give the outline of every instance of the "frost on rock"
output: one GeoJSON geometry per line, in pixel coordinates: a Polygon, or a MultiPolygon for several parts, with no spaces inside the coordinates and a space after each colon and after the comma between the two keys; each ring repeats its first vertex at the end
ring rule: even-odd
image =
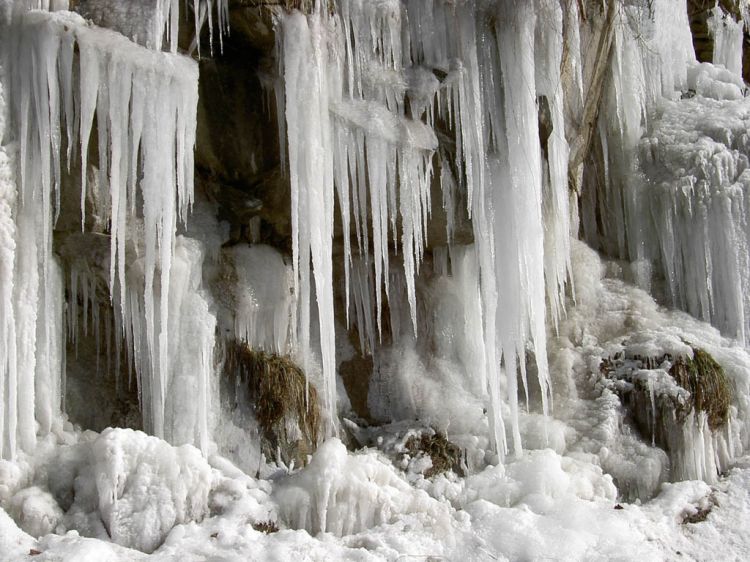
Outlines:
{"type": "Polygon", "coordinates": [[[666,450],[670,457],[670,476],[672,480],[702,480],[713,483],[719,474],[725,471],[733,460],[730,414],[730,384],[723,371],[704,350],[691,348],[678,340],[644,332],[624,343],[623,349],[611,358],[605,358],[600,368],[610,388],[619,395],[630,411],[644,438],[666,450]]]}
{"type": "MultiPolygon", "coordinates": [[[[117,317],[116,323],[135,359],[144,402],[148,405],[148,427],[158,436],[170,435],[167,395],[177,362],[184,359],[198,374],[197,413],[177,423],[185,434],[174,439],[208,445],[207,375],[213,364],[213,320],[205,297],[199,293],[202,251],[186,242],[178,244],[175,237],[177,223],[184,221],[192,203],[198,70],[195,62],[184,57],[152,51],[137,46],[118,33],[90,26],[73,13],[16,10],[3,38],[12,131],[17,148],[17,191],[14,305],[16,345],[8,348],[13,356],[3,363],[3,376],[16,380],[4,401],[9,413],[4,431],[4,456],[13,456],[17,440],[26,450],[35,444],[34,414],[42,432],[49,431],[53,412],[60,409],[61,325],[61,277],[52,255],[52,230],[60,210],[63,168],[70,169],[80,145],[82,221],[87,191],[89,143],[95,121],[98,138],[98,186],[108,221],[110,244],[110,289],[117,317]],[[126,271],[126,247],[137,252],[136,271],[126,271]],[[185,347],[182,357],[175,348],[181,337],[185,347]],[[185,276],[170,277],[174,266],[185,276]],[[126,284],[127,277],[134,278],[134,286],[126,284]]],[[[183,380],[175,388],[187,388],[183,380]]]]}
{"type": "Polygon", "coordinates": [[[403,265],[404,290],[413,332],[419,338],[416,280],[425,256],[433,186],[442,185],[449,240],[455,219],[456,189],[461,189],[472,219],[481,281],[481,364],[474,374],[491,398],[492,439],[502,453],[506,448],[500,403],[509,402],[514,449],[520,451],[516,376],[502,376],[520,369],[526,392],[525,350],[527,343],[534,349],[546,412],[549,383],[546,359],[545,302],[549,302],[555,323],[560,316],[569,267],[567,177],[568,146],[563,133],[563,95],[558,85],[562,58],[562,10],[556,2],[468,4],[458,7],[449,2],[369,2],[341,0],[332,16],[319,8],[308,17],[296,12],[280,18],[278,47],[281,77],[276,86],[282,144],[291,183],[295,289],[299,304],[298,344],[309,354],[313,278],[320,331],[320,352],[328,407],[335,403],[333,356],[334,335],[331,272],[334,197],[338,197],[343,233],[347,313],[353,288],[355,318],[369,349],[383,340],[383,312],[401,298],[392,283],[394,249],[403,265]],[[537,130],[539,104],[548,108],[550,132],[542,148],[537,130]]]}

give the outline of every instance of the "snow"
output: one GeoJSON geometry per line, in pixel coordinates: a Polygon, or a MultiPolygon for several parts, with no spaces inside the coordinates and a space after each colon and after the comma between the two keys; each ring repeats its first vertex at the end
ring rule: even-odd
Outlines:
{"type": "MultiPolygon", "coordinates": [[[[191,446],[173,447],[160,439],[127,429],[110,428],[91,441],[84,441],[62,451],[59,457],[50,459],[52,466],[48,466],[50,489],[58,502],[69,503],[64,516],[59,518],[63,528],[75,528],[82,532],[98,538],[106,537],[114,543],[145,552],[151,552],[161,545],[169,532],[176,524],[201,519],[208,514],[208,501],[212,478],[211,468],[198,450],[191,446]]],[[[14,495],[13,504],[20,495],[31,488],[14,495]]],[[[36,528],[46,522],[40,516],[36,528]]]]}
{"type": "MultiPolygon", "coordinates": [[[[750,552],[750,545],[737,523],[746,520],[750,504],[747,488],[750,471],[744,459],[713,487],[697,480],[663,485],[653,501],[617,506],[612,479],[593,464],[545,450],[524,452],[521,458],[485,469],[464,479],[440,477],[421,488],[410,483],[377,451],[348,452],[339,440],[330,440],[318,450],[308,467],[292,475],[279,475],[272,481],[255,480],[221,459],[212,458],[210,467],[194,447],[174,448],[155,438],[127,430],[108,430],[91,441],[81,440],[67,462],[78,463],[76,503],[95,509],[115,489],[116,478],[124,483],[115,515],[103,518],[121,532],[120,540],[161,544],[148,558],[162,560],[238,557],[256,559],[293,557],[311,560],[395,560],[401,557],[465,557],[478,560],[535,559],[543,557],[555,560],[630,558],[701,560],[719,550],[740,560],[750,552]],[[274,520],[281,530],[267,535],[254,529],[252,524],[274,520]],[[706,521],[689,523],[685,519],[707,509],[706,521]],[[145,512],[125,520],[128,510],[139,504],[145,512]],[[186,506],[180,523],[171,528],[181,504],[186,506]],[[160,515],[144,529],[147,513],[160,515]],[[331,532],[315,532],[323,524],[331,532]],[[202,518],[194,506],[207,510],[202,518]],[[310,529],[293,529],[308,524],[310,529]]],[[[129,547],[82,536],[76,530],[36,537],[25,532],[0,508],[0,552],[16,560],[36,549],[41,560],[141,560],[147,556],[129,547]]],[[[44,503],[49,493],[30,486],[16,495],[44,503]]]]}
{"type": "Polygon", "coordinates": [[[274,496],[280,507],[280,516],[294,528],[304,528],[312,533],[327,532],[340,536],[354,534],[393,521],[396,517],[408,514],[417,514],[434,518],[438,524],[447,517],[447,507],[430,498],[425,492],[411,488],[398,475],[395,469],[372,454],[350,455],[343,444],[338,439],[330,439],[319,448],[310,464],[296,475],[288,479],[274,491],[274,496]]]}

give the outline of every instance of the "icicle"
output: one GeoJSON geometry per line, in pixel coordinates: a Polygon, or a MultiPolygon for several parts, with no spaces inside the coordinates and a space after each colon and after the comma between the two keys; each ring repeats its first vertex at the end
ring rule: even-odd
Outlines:
{"type": "MultiPolygon", "coordinates": [[[[563,12],[555,2],[540,0],[532,5],[504,1],[495,7],[468,3],[461,7],[418,0],[371,3],[354,0],[340,0],[338,16],[324,17],[319,12],[305,19],[300,13],[283,17],[279,44],[284,93],[277,109],[284,111],[290,173],[296,293],[300,307],[300,339],[303,348],[308,340],[309,258],[317,255],[306,242],[321,228],[326,213],[310,214],[310,196],[322,202],[331,191],[329,169],[339,199],[344,230],[346,312],[353,311],[362,349],[372,348],[374,324],[382,334],[383,293],[390,305],[392,339],[403,337],[392,297],[395,270],[390,266],[392,249],[401,250],[404,269],[403,282],[414,333],[417,329],[417,280],[426,245],[435,152],[441,154],[440,175],[449,241],[453,234],[457,201],[466,197],[477,247],[483,329],[479,379],[489,391],[492,441],[501,452],[505,450],[500,363],[505,363],[515,450],[520,451],[515,383],[517,367],[524,376],[526,343],[534,348],[546,413],[549,394],[545,325],[545,294],[555,323],[560,318],[569,271],[567,176],[568,146],[564,136],[563,99],[559,86],[562,57],[563,12]],[[437,114],[454,129],[456,177],[431,126],[437,114]],[[548,102],[553,134],[545,146],[544,168],[537,130],[537,94],[548,102]],[[363,265],[353,265],[349,236],[352,223],[363,265]],[[333,138],[334,149],[330,160],[316,152],[333,138]],[[541,21],[553,23],[550,30],[533,27],[537,10],[541,21]],[[317,57],[320,42],[326,45],[326,57],[317,57]],[[510,84],[527,84],[522,93],[510,84]],[[545,237],[544,224],[552,225],[545,237]],[[376,322],[369,319],[373,306],[376,322]]],[[[327,302],[317,278],[315,288],[319,306],[327,302]]]]}
{"type": "MultiPolygon", "coordinates": [[[[177,54],[179,34],[180,12],[180,0],[155,0],[131,2],[124,2],[120,0],[84,0],[77,9],[88,19],[100,26],[117,31],[137,43],[151,50],[167,49],[173,54],[177,54]]],[[[213,50],[214,19],[217,23],[220,45],[223,51],[223,36],[229,34],[229,0],[193,0],[192,4],[194,24],[194,40],[190,52],[197,47],[200,56],[200,35],[204,22],[208,19],[211,52],[213,50]]]]}
{"type": "MultiPolygon", "coordinates": [[[[298,319],[299,341],[304,356],[309,355],[311,273],[314,280],[319,322],[320,342],[320,354],[322,362],[324,404],[331,417],[328,434],[337,433],[335,411],[336,403],[335,338],[334,330],[332,260],[334,174],[331,125],[328,110],[327,48],[323,15],[317,13],[308,20],[298,12],[284,18],[282,23],[288,151],[292,204],[294,282],[300,310],[298,319]]],[[[309,366],[309,358],[304,366],[309,366]]]]}

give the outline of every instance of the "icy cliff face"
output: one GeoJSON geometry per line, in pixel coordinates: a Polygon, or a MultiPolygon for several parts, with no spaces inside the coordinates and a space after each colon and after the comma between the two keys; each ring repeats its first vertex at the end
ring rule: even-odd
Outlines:
{"type": "MultiPolygon", "coordinates": [[[[283,187],[290,190],[290,239],[268,237],[253,186],[223,184],[195,163],[199,70],[218,67],[175,53],[194,49],[177,31],[178,1],[80,1],[77,8],[109,31],[65,10],[67,2],[0,2],[0,458],[0,548],[18,554],[41,548],[73,558],[103,541],[112,558],[138,559],[142,550],[161,558],[245,556],[386,559],[411,555],[477,558],[608,557],[631,547],[635,557],[668,557],[686,541],[679,525],[707,515],[713,493],[704,481],[663,486],[667,480],[700,479],[715,486],[750,445],[750,357],[747,351],[750,266],[747,259],[748,109],[737,57],[739,25],[714,12],[715,64],[695,62],[684,1],[609,2],[602,11],[583,1],[337,0],[303,12],[276,8],[276,68],[261,68],[278,119],[283,187]],[[98,404],[64,404],[66,335],[75,354],[84,340],[120,388],[136,388],[145,433],[110,428],[97,435],[68,425],[64,413],[98,404]],[[725,372],[714,410],[673,368],[693,359],[698,348],[714,356],[725,372]],[[586,241],[621,262],[610,261],[569,236],[580,221],[586,241]],[[698,318],[659,308],[648,292],[698,318]],[[432,235],[438,213],[446,226],[439,246],[432,235]],[[287,454],[274,428],[299,447],[287,454]],[[651,501],[613,511],[615,500],[651,501]],[[320,418],[327,438],[315,452],[320,418]],[[228,201],[232,225],[219,223],[228,201]],[[61,232],[72,222],[86,232],[61,232]],[[232,193],[213,200],[210,189],[232,193]]],[[[190,3],[197,37],[203,19],[218,18],[221,41],[231,5],[212,0],[190,3]]],[[[95,373],[76,364],[76,385],[95,373]]],[[[719,513],[747,513],[740,501],[719,513]]],[[[747,470],[733,473],[732,483],[745,482],[747,470]]]]}
{"type": "MultiPolygon", "coordinates": [[[[205,380],[213,367],[213,329],[205,301],[187,305],[177,293],[186,286],[194,300],[200,285],[202,254],[197,248],[175,256],[177,223],[184,221],[193,199],[193,163],[197,94],[197,65],[189,59],[140,48],[118,34],[88,25],[72,12],[16,11],[3,40],[9,97],[18,155],[17,250],[9,263],[15,263],[15,277],[3,280],[16,291],[7,316],[16,341],[8,347],[11,356],[3,365],[3,375],[13,395],[8,396],[7,454],[14,455],[17,439],[26,450],[33,446],[35,427],[31,419],[18,419],[36,412],[43,431],[49,431],[54,411],[60,408],[62,334],[60,327],[61,278],[52,254],[52,230],[60,209],[63,169],[70,171],[74,158],[81,161],[81,222],[86,212],[89,142],[95,118],[97,123],[99,176],[96,184],[110,238],[110,293],[115,305],[117,334],[123,334],[141,380],[142,394],[150,431],[164,437],[166,396],[178,358],[176,337],[190,322],[178,322],[180,312],[187,318],[199,317],[206,330],[208,347],[202,346],[197,375],[205,380]],[[194,270],[177,279],[181,287],[176,287],[170,276],[173,265],[194,270]],[[125,265],[128,242],[139,258],[125,265]]],[[[208,434],[200,432],[205,446],[208,434]]],[[[203,406],[204,427],[207,413],[203,406]]]]}
{"type": "Polygon", "coordinates": [[[584,193],[583,224],[587,240],[606,252],[635,262],[633,278],[641,287],[651,291],[651,282],[664,280],[663,299],[667,302],[717,326],[723,333],[746,344],[748,336],[747,295],[748,278],[745,196],[748,155],[745,121],[748,104],[741,75],[742,22],[737,23],[717,6],[709,23],[715,37],[714,61],[721,67],[695,61],[686,25],[660,4],[654,8],[654,27],[627,11],[613,48],[616,64],[605,107],[598,123],[599,139],[604,165],[603,184],[584,193]],[[654,44],[659,52],[658,60],[650,54],[654,44]],[[671,31],[650,37],[654,29],[671,31]]]}

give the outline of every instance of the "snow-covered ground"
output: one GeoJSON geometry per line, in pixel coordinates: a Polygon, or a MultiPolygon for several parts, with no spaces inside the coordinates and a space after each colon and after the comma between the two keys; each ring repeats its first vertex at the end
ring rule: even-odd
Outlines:
{"type": "MultiPolygon", "coordinates": [[[[430,488],[433,495],[411,487],[388,462],[371,450],[348,454],[338,441],[329,441],[302,475],[280,478],[276,484],[243,476],[228,476],[219,469],[212,469],[212,513],[202,521],[177,525],[151,556],[97,538],[85,538],[76,531],[43,535],[37,539],[21,530],[5,511],[0,510],[0,549],[2,560],[231,560],[745,560],[750,556],[750,539],[744,530],[750,518],[750,459],[744,457],[714,487],[697,480],[663,485],[657,497],[640,505],[617,503],[611,481],[593,467],[546,450],[525,453],[523,458],[503,466],[490,467],[466,479],[437,479],[430,488]],[[253,529],[253,522],[276,516],[278,508],[300,513],[318,508],[318,501],[326,504],[333,529],[356,525],[359,517],[371,517],[372,526],[341,536],[333,532],[311,533],[285,528],[269,534],[253,529]],[[708,509],[705,520],[691,520],[698,512],[708,509]]],[[[49,496],[32,487],[15,496],[24,526],[39,529],[55,518],[49,496]]],[[[159,522],[143,513],[133,516],[133,525],[159,522]]],[[[158,490],[142,488],[140,494],[154,494],[158,490]]]]}
{"type": "MultiPolygon", "coordinates": [[[[747,385],[749,354],[720,336],[715,329],[684,314],[661,309],[646,293],[613,277],[598,278],[601,273],[620,274],[620,264],[602,264],[595,253],[577,241],[573,245],[578,304],[570,309],[550,356],[554,379],[568,378],[568,398],[547,422],[535,414],[521,415],[527,451],[500,464],[482,462],[480,440],[465,446],[477,461],[464,477],[449,473],[424,478],[425,459],[404,457],[408,424],[365,429],[373,446],[350,452],[338,438],[323,443],[306,467],[289,472],[283,467],[266,466],[253,478],[217,454],[206,459],[193,446],[174,447],[163,441],[133,430],[109,429],[99,435],[58,426],[32,456],[21,456],[16,462],[0,461],[0,549],[4,560],[267,560],[743,560],[750,556],[750,537],[743,530],[750,521],[750,457],[739,456],[712,486],[700,480],[658,483],[664,454],[629,435],[621,406],[588,365],[616,342],[628,341],[635,334],[651,333],[651,338],[639,340],[640,349],[658,349],[681,338],[711,350],[724,365],[736,391],[747,385]],[[653,499],[626,503],[612,478],[643,491],[656,479],[653,499]],[[269,522],[276,532],[264,533],[261,524],[269,522]]],[[[746,427],[734,428],[746,438],[746,427]]]]}

